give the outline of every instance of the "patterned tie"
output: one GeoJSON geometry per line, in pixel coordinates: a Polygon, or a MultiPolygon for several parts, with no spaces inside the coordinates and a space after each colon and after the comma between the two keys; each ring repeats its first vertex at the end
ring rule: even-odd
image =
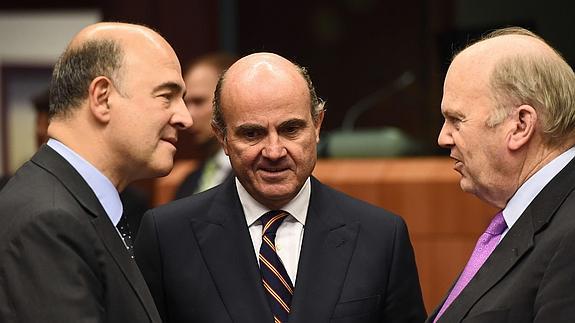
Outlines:
{"type": "Polygon", "coordinates": [[[289,214],[284,211],[279,210],[277,211],[271,211],[266,213],[260,217],[263,226],[262,233],[262,242],[259,255],[260,267],[263,285],[266,292],[271,309],[274,316],[274,323],[278,323],[287,322],[290,311],[290,305],[294,288],[290,279],[281,261],[276,252],[275,245],[275,239],[277,230],[282,222],[289,214]]]}
{"type": "Polygon", "coordinates": [[[120,219],[120,220],[116,226],[121,235],[121,236],[132,259],[134,258],[133,247],[133,243],[130,231],[127,220],[127,217],[123,213],[120,219]]]}
{"type": "Polygon", "coordinates": [[[434,323],[436,322],[450,305],[457,297],[481,267],[500,241],[501,234],[505,231],[507,225],[501,211],[495,215],[495,216],[486,230],[480,237],[470,258],[467,264],[455,285],[435,318],[434,323]]]}

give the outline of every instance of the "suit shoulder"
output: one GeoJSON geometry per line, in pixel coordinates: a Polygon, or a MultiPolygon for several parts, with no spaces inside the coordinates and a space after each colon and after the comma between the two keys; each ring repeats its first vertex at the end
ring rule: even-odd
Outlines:
{"type": "Polygon", "coordinates": [[[389,211],[381,207],[372,204],[354,197],[323,184],[318,181],[316,185],[316,192],[320,195],[322,200],[331,201],[336,205],[338,210],[345,214],[356,217],[361,221],[392,222],[405,222],[400,216],[389,211]]]}
{"type": "Polygon", "coordinates": [[[2,217],[31,214],[46,210],[64,208],[78,204],[72,195],[56,177],[42,169],[31,163],[27,162],[24,166],[17,171],[5,187],[0,192],[0,206],[2,217]]]}
{"type": "Polygon", "coordinates": [[[149,212],[162,221],[171,221],[175,219],[194,217],[199,214],[202,214],[207,211],[214,202],[220,188],[216,187],[209,190],[182,198],[173,201],[150,210],[149,212]]]}

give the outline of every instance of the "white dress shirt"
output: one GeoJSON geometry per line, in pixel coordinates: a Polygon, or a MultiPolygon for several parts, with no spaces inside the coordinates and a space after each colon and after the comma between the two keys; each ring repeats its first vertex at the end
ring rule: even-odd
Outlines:
{"type": "MultiPolygon", "coordinates": [[[[278,229],[275,240],[276,250],[294,286],[295,286],[299,257],[303,240],[304,229],[311,193],[311,183],[309,177],[305,182],[299,193],[285,206],[282,209],[290,214],[283,221],[278,229]]],[[[250,195],[236,177],[236,186],[249,229],[256,257],[259,263],[259,252],[262,241],[262,225],[259,219],[262,215],[271,210],[262,205],[258,202],[250,195]]]]}

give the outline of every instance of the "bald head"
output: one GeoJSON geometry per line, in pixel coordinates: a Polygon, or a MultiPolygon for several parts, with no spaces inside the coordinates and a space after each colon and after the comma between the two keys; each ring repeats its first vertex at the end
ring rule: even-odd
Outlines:
{"type": "Polygon", "coordinates": [[[121,91],[121,79],[119,71],[126,64],[144,53],[151,52],[155,55],[176,56],[172,48],[159,34],[144,26],[122,23],[111,23],[105,22],[88,26],[79,32],[71,41],[68,46],[55,65],[50,86],[50,117],[65,117],[69,115],[84,102],[87,97],[90,83],[95,77],[102,76],[109,78],[116,87],[121,91]]]}
{"type": "Polygon", "coordinates": [[[498,30],[489,34],[481,40],[471,45],[455,56],[447,74],[454,79],[458,78],[462,81],[480,83],[489,89],[496,108],[488,120],[488,125],[492,127],[500,123],[507,117],[514,107],[522,105],[529,105],[536,109],[540,119],[542,134],[546,142],[551,143],[561,141],[567,137],[573,137],[573,131],[575,124],[575,74],[559,53],[546,43],[543,39],[531,32],[521,28],[513,27],[498,30]]]}
{"type": "Polygon", "coordinates": [[[255,53],[242,58],[232,65],[227,72],[227,79],[231,82],[240,81],[251,82],[260,82],[262,79],[277,82],[287,81],[288,82],[293,82],[300,86],[305,86],[305,81],[301,76],[298,67],[290,61],[276,54],[270,53],[255,53]]]}
{"type": "Polygon", "coordinates": [[[234,96],[244,94],[244,99],[257,104],[276,94],[283,94],[287,97],[307,97],[310,103],[310,112],[314,121],[318,121],[318,116],[323,110],[324,102],[318,98],[310,78],[306,70],[290,61],[276,54],[270,53],[255,53],[242,58],[232,65],[219,79],[215,94],[213,124],[216,129],[225,136],[226,126],[222,110],[234,96]]]}

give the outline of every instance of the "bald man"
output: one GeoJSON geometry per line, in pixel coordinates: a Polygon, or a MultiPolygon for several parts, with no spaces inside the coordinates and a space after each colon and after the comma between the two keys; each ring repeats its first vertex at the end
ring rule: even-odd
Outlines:
{"type": "Polygon", "coordinates": [[[85,28],[76,35],[55,65],[50,87],[49,140],[32,158],[19,169],[0,194],[0,322],[161,322],[153,300],[131,254],[132,243],[129,230],[126,226],[118,193],[134,180],[168,174],[172,167],[178,130],[189,127],[192,121],[183,100],[185,86],[176,54],[162,37],[150,29],[135,25],[115,23],[99,23],[85,28]]]}
{"type": "Polygon", "coordinates": [[[324,114],[323,103],[317,96],[306,71],[286,59],[272,53],[257,53],[240,59],[221,77],[216,88],[212,126],[236,175],[215,188],[177,201],[149,212],[144,216],[136,245],[136,258],[149,285],[162,317],[167,322],[241,322],[260,323],[283,322],[297,323],[342,322],[422,322],[425,317],[414,256],[405,224],[400,217],[331,189],[311,176],[316,162],[316,147],[324,114]]]}
{"type": "Polygon", "coordinates": [[[454,169],[461,174],[460,186],[463,190],[471,193],[500,210],[480,239],[468,263],[444,300],[430,317],[428,322],[575,322],[575,216],[575,147],[575,75],[564,59],[538,36],[522,28],[508,28],[496,31],[456,55],[447,73],[441,110],[446,120],[437,140],[442,147],[450,149],[450,155],[455,161],[454,169]]]}

